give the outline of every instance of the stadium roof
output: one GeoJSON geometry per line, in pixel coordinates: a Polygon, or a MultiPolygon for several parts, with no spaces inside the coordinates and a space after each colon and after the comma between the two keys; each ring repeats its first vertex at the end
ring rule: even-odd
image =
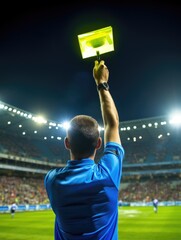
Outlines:
{"type": "MultiPolygon", "coordinates": [[[[28,137],[32,139],[51,140],[59,140],[64,139],[65,135],[65,129],[63,123],[59,123],[55,121],[49,120],[25,111],[16,107],[0,101],[0,131],[2,132],[20,136],[28,137]]],[[[154,137],[160,138],[164,137],[181,130],[181,127],[177,127],[171,124],[167,116],[159,116],[157,117],[141,119],[137,119],[132,121],[125,121],[120,123],[120,129],[122,141],[125,142],[129,141],[133,142],[145,140],[149,140],[154,137]]]]}

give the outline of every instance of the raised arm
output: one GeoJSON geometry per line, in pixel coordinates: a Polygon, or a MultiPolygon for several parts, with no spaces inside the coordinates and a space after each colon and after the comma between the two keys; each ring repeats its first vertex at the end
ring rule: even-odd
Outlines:
{"type": "Polygon", "coordinates": [[[98,90],[99,97],[100,101],[101,111],[103,120],[104,128],[104,145],[108,142],[115,142],[121,144],[121,142],[119,132],[119,119],[118,112],[108,86],[109,75],[109,71],[107,67],[104,62],[105,61],[99,61],[101,62],[95,61],[95,64],[93,70],[93,76],[95,80],[98,90]]]}

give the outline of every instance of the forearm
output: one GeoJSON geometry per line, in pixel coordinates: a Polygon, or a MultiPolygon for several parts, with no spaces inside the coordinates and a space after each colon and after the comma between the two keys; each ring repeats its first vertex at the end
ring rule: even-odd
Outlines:
{"type": "Polygon", "coordinates": [[[104,126],[104,143],[111,142],[121,143],[119,133],[119,119],[118,112],[111,94],[109,91],[108,83],[109,75],[109,71],[105,64],[104,65],[104,61],[99,62],[95,60],[95,65],[93,70],[93,74],[98,90],[99,97],[100,101],[101,110],[104,126]]]}
{"type": "Polygon", "coordinates": [[[117,110],[115,104],[111,95],[110,92],[102,89],[102,90],[99,91],[99,96],[101,108],[102,117],[103,119],[104,127],[110,126],[111,127],[118,126],[119,122],[119,119],[117,110]]]}
{"type": "Polygon", "coordinates": [[[104,126],[104,140],[106,144],[109,141],[120,143],[119,128],[119,119],[118,112],[111,94],[110,93],[110,92],[103,89],[99,90],[99,95],[101,110],[104,126]]]}

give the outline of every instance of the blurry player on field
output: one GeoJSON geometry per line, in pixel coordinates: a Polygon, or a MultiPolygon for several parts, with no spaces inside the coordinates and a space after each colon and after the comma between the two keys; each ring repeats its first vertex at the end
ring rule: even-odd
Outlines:
{"type": "Polygon", "coordinates": [[[153,209],[156,214],[158,211],[158,203],[159,203],[158,199],[154,198],[156,199],[153,199],[153,209]]]}
{"type": "Polygon", "coordinates": [[[15,213],[18,207],[16,203],[13,203],[10,207],[10,209],[11,217],[14,218],[15,213]]]}

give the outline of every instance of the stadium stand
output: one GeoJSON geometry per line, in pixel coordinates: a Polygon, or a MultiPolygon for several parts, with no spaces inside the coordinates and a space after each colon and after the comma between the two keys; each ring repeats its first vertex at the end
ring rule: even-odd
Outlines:
{"type": "MultiPolygon", "coordinates": [[[[54,121],[42,119],[32,114],[0,101],[0,206],[11,204],[14,200],[19,204],[47,204],[48,202],[43,183],[44,177],[49,169],[59,166],[64,166],[69,157],[69,153],[64,147],[65,130],[62,124],[54,121]]],[[[125,202],[144,201],[142,202],[150,201],[156,197],[160,200],[167,201],[181,201],[181,126],[175,126],[170,123],[166,116],[159,116],[157,117],[121,122],[120,127],[120,132],[123,146],[125,150],[125,156],[123,164],[123,172],[121,188],[119,200],[125,202]]],[[[96,162],[102,153],[102,148],[96,153],[96,162]]]]}

